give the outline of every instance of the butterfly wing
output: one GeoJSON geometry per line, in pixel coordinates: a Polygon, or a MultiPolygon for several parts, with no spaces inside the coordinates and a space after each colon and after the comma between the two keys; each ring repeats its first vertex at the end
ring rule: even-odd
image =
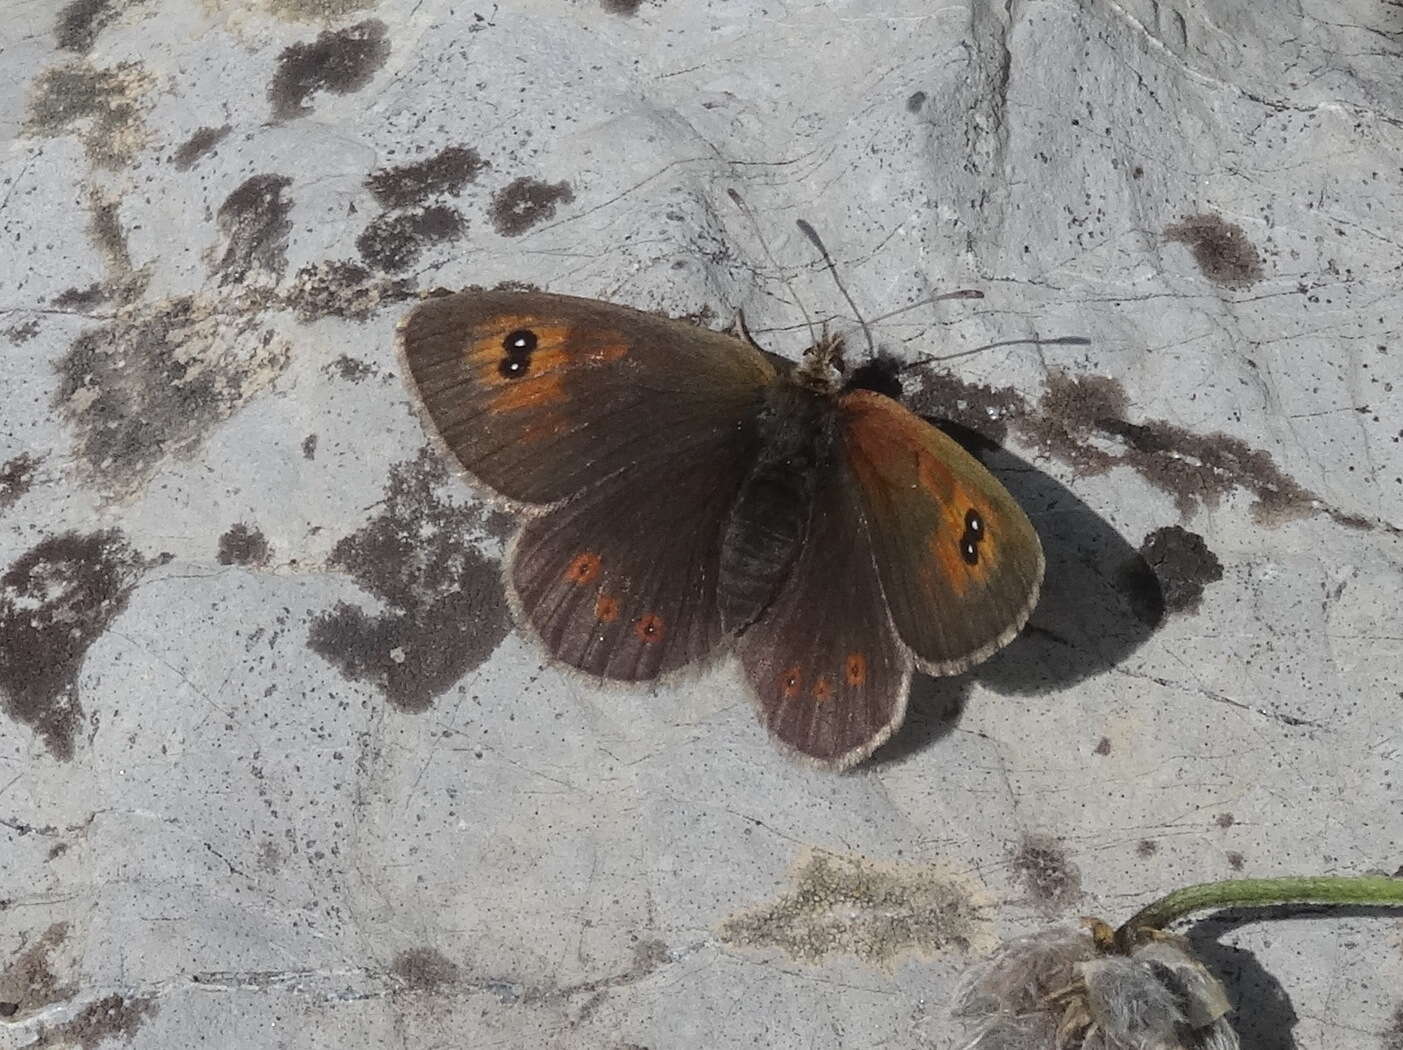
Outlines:
{"type": "Polygon", "coordinates": [[[1004,487],[957,443],[892,400],[869,390],[854,390],[842,396],[839,406],[840,455],[857,483],[887,603],[898,634],[915,655],[919,669],[937,675],[956,674],[976,664],[1010,641],[1024,625],[1036,602],[1045,565],[1041,545],[1029,519],[1004,487]]]}
{"type": "Polygon", "coordinates": [[[644,680],[702,657],[723,638],[716,593],[722,531],[758,445],[758,421],[775,368],[758,350],[736,338],[611,304],[543,293],[463,293],[424,301],[401,325],[401,355],[431,424],[467,472],[512,500],[543,507],[526,522],[511,548],[506,576],[518,619],[532,626],[554,658],[593,674],[622,680],[644,680]]]}
{"type": "Polygon", "coordinates": [[[706,448],[696,447],[689,456],[665,457],[620,473],[526,523],[512,548],[507,573],[515,606],[555,657],[586,672],[618,680],[645,680],[698,659],[715,648],[724,635],[717,597],[720,550],[729,513],[755,450],[735,439],[706,448]]]}
{"type": "Polygon", "coordinates": [[[617,471],[670,461],[677,467],[695,462],[732,438],[758,411],[764,388],[776,371],[764,355],[740,339],[617,305],[539,292],[463,292],[424,300],[400,325],[399,343],[402,362],[433,428],[468,473],[513,501],[547,505],[581,492],[617,471]]]}
{"type": "Polygon", "coordinates": [[[904,716],[912,667],[911,655],[898,639],[887,608],[858,488],[846,464],[839,461],[819,479],[804,544],[778,596],[740,638],[738,649],[745,672],[759,700],[761,717],[772,735],[788,747],[826,767],[843,769],[863,759],[890,736],[904,716]]]}

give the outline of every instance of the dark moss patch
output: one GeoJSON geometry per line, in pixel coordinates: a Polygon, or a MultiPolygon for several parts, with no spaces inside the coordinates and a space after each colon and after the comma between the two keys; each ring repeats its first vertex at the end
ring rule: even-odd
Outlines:
{"type": "Polygon", "coordinates": [[[948,372],[921,373],[917,386],[906,401],[909,407],[918,415],[939,421],[942,425],[949,423],[982,436],[985,440],[984,449],[991,450],[1005,439],[1011,425],[1015,425],[1027,415],[1029,409],[1022,395],[1011,389],[966,382],[948,372]]]}
{"type": "Polygon", "coordinates": [[[40,326],[36,320],[30,319],[4,329],[4,336],[14,345],[20,345],[27,342],[37,336],[40,330],[40,326]]]}
{"type": "Polygon", "coordinates": [[[1226,829],[1231,827],[1236,823],[1234,814],[1230,812],[1225,812],[1215,816],[1215,823],[1219,828],[1226,829]]]}
{"type": "Polygon", "coordinates": [[[772,903],[731,917],[721,926],[721,939],[727,943],[752,948],[777,947],[796,960],[812,963],[831,955],[847,954],[885,966],[907,952],[925,955],[986,948],[990,937],[989,922],[969,880],[932,867],[880,865],[861,857],[840,857],[813,852],[801,860],[793,879],[793,889],[772,903]]]}
{"type": "Polygon", "coordinates": [[[108,297],[108,293],[101,283],[97,282],[83,289],[75,287],[66,290],[60,293],[52,299],[51,304],[58,309],[71,310],[82,310],[105,301],[108,297]]]}
{"type": "Polygon", "coordinates": [[[286,297],[300,320],[309,321],[331,316],[354,320],[366,320],[384,304],[413,300],[416,296],[413,283],[410,279],[378,277],[361,264],[348,261],[331,261],[304,267],[299,270],[286,297]]]}
{"type": "Polygon", "coordinates": [[[76,131],[81,136],[89,161],[100,167],[119,168],[129,163],[144,141],[143,108],[142,98],[148,79],[137,63],[125,63],[111,69],[97,69],[82,61],[44,71],[35,79],[24,130],[34,136],[55,137],[76,131]]]}
{"type": "Polygon", "coordinates": [[[363,88],[388,58],[391,50],[384,23],[371,19],[344,29],[323,31],[313,42],[291,45],[280,54],[277,71],[267,90],[275,119],[284,120],[309,113],[312,108],[308,100],[317,93],[350,94],[363,88]]]}
{"type": "Polygon", "coordinates": [[[473,148],[452,145],[421,161],[378,170],[367,177],[366,184],[377,201],[386,208],[405,208],[419,204],[436,195],[458,193],[488,165],[473,148]]]}
{"type": "Polygon", "coordinates": [[[50,924],[41,935],[25,944],[8,962],[0,974],[0,1003],[7,1007],[0,1016],[25,1017],[51,1004],[71,997],[74,988],[61,983],[53,968],[52,954],[66,941],[69,930],[68,922],[50,924]]]}
{"type": "Polygon", "coordinates": [[[260,174],[247,179],[228,195],[217,212],[217,223],[226,240],[225,250],[214,268],[223,284],[242,282],[254,268],[274,274],[281,274],[285,268],[287,241],[292,225],[288,218],[293,202],[283,196],[292,181],[290,177],[273,174],[260,174]]]}
{"type": "Polygon", "coordinates": [[[918,90],[910,95],[907,99],[905,105],[908,112],[916,114],[921,112],[927,100],[927,94],[923,91],[918,90]]]}
{"type": "Polygon", "coordinates": [[[434,490],[447,479],[439,458],[426,451],[417,460],[392,469],[382,513],[334,547],[328,564],[346,572],[386,607],[375,614],[345,602],[312,619],[308,646],[353,679],[373,682],[393,705],[405,711],[423,711],[467,673],[487,659],[508,632],[510,620],[500,581],[500,568],[468,541],[468,536],[490,531],[491,515],[478,506],[454,507],[440,498],[434,490]]]}
{"type": "Polygon", "coordinates": [[[89,235],[101,253],[108,268],[114,275],[119,277],[131,271],[132,267],[126,234],[121,222],[119,201],[95,196],[90,199],[89,235]]]}
{"type": "Polygon", "coordinates": [[[600,0],[600,5],[603,10],[612,14],[628,17],[635,15],[642,5],[642,0],[600,0]]]}
{"type": "Polygon", "coordinates": [[[317,434],[309,434],[303,441],[301,445],[302,454],[304,458],[310,461],[315,459],[319,439],[317,434]]]}
{"type": "Polygon", "coordinates": [[[525,177],[516,179],[493,195],[490,213],[495,229],[503,236],[518,236],[537,224],[553,217],[559,204],[574,201],[573,190],[567,182],[551,184],[525,177]]]}
{"type": "Polygon", "coordinates": [[[1245,865],[1245,859],[1243,854],[1237,851],[1228,851],[1225,855],[1230,867],[1235,871],[1242,871],[1245,865]]]}
{"type": "Polygon", "coordinates": [[[450,985],[458,981],[460,976],[460,968],[435,948],[420,947],[401,952],[395,958],[390,969],[409,989],[419,991],[433,991],[445,985],[450,985]]]}
{"type": "MultiPolygon", "coordinates": [[[[1123,388],[1117,381],[1099,376],[1073,376],[1055,372],[1049,374],[1047,389],[1039,405],[1041,412],[1034,427],[1043,448],[1083,473],[1092,474],[1104,473],[1120,462],[1120,455],[1107,449],[1095,440],[1126,426],[1125,417],[1128,410],[1128,401],[1123,388]]],[[[1154,452],[1168,454],[1173,450],[1163,442],[1154,452]]],[[[1147,442],[1145,452],[1151,451],[1147,442]]]]}
{"type": "Polygon", "coordinates": [[[0,512],[5,511],[30,490],[34,481],[41,459],[28,453],[22,453],[0,465],[0,512]]]}
{"type": "MultiPolygon", "coordinates": [[[[1101,376],[1077,376],[1055,371],[1049,373],[1046,393],[1033,407],[1016,390],[966,383],[946,373],[921,374],[906,401],[915,413],[935,421],[972,452],[995,448],[1009,432],[1086,474],[1100,474],[1118,466],[1128,467],[1174,498],[1181,515],[1189,516],[1201,506],[1217,506],[1226,495],[1243,490],[1254,496],[1253,513],[1258,523],[1273,525],[1318,512],[1350,528],[1373,528],[1374,524],[1330,507],[1279,468],[1269,453],[1221,432],[1198,434],[1162,420],[1130,421],[1129,399],[1120,383],[1101,376]]],[[[1142,614],[1152,617],[1160,614],[1148,608],[1142,614]]]]}
{"type": "Polygon", "coordinates": [[[1159,846],[1157,842],[1151,839],[1142,839],[1137,843],[1136,850],[1137,857],[1147,858],[1155,855],[1159,851],[1159,846]]]}
{"type": "Polygon", "coordinates": [[[1225,288],[1241,289],[1250,287],[1259,281],[1263,274],[1262,257],[1241,227],[1212,214],[1199,214],[1166,227],[1164,234],[1166,239],[1184,244],[1189,247],[1200,270],[1208,279],[1225,288]]]}
{"type": "Polygon", "coordinates": [[[356,246],[364,260],[381,271],[396,272],[404,270],[417,260],[427,245],[457,238],[464,232],[465,224],[460,213],[454,208],[443,205],[434,205],[413,212],[381,214],[357,237],[356,246]]]}
{"type": "Polygon", "coordinates": [[[379,375],[379,370],[375,365],[353,358],[343,353],[335,360],[329,363],[324,370],[329,375],[335,376],[345,381],[353,383],[359,383],[379,375]]]}
{"type": "Polygon", "coordinates": [[[217,559],[220,564],[227,565],[260,566],[268,562],[270,555],[270,548],[265,536],[256,528],[243,523],[237,523],[222,535],[218,542],[217,559]]]}
{"type": "Polygon", "coordinates": [[[1086,473],[1100,473],[1119,465],[1130,466],[1158,488],[1173,495],[1180,512],[1188,516],[1201,505],[1216,506],[1223,497],[1241,488],[1257,497],[1253,510],[1259,521],[1273,523],[1308,514],[1320,506],[1315,496],[1279,469],[1268,452],[1254,448],[1241,440],[1222,433],[1197,434],[1159,419],[1133,423],[1128,417],[1128,398],[1119,382],[1098,376],[1073,377],[1053,371],[1037,415],[1028,417],[1025,432],[1054,454],[1086,473]]]}
{"type": "Polygon", "coordinates": [[[1109,737],[1102,736],[1093,750],[1096,755],[1104,757],[1110,755],[1112,751],[1112,743],[1109,737]]]}
{"type": "Polygon", "coordinates": [[[90,50],[101,30],[115,18],[117,13],[111,0],[74,0],[60,11],[54,27],[55,40],[59,49],[84,54],[90,50]]]}
{"type": "Polygon", "coordinates": [[[1192,612],[1198,609],[1206,586],[1223,578],[1223,569],[1220,561],[1207,546],[1203,537],[1176,525],[1157,529],[1148,536],[1140,549],[1141,555],[1155,574],[1162,590],[1165,609],[1171,612],[1192,612]]]}
{"type": "Polygon", "coordinates": [[[71,1020],[58,1025],[41,1027],[38,1040],[30,1045],[34,1047],[69,1047],[76,1045],[83,1050],[95,1050],[108,1040],[121,1039],[129,1043],[143,1023],[158,1012],[158,1004],[151,998],[127,998],[119,994],[112,994],[92,1002],[71,1020]]]}
{"type": "Polygon", "coordinates": [[[287,353],[252,315],[227,315],[213,302],[188,296],[126,311],[102,326],[82,332],[59,363],[58,409],[77,430],[76,450],[92,482],[113,496],[126,494],[140,486],[165,455],[197,445],[210,428],[230,415],[250,394],[286,367],[287,353]]]}
{"type": "Polygon", "coordinates": [[[141,562],[118,530],[86,534],[71,532],[44,540],[14,562],[0,578],[0,695],[6,715],[36,732],[57,759],[70,760],[82,712],[77,693],[77,677],[88,649],[122,610],[140,574],[141,562]]]}
{"type": "Polygon", "coordinates": [[[1057,912],[1076,902],[1082,895],[1080,871],[1070,860],[1056,839],[1042,835],[1027,835],[1011,858],[1011,865],[1016,878],[1041,909],[1050,912],[1057,912]]]}
{"type": "Polygon", "coordinates": [[[232,131],[232,125],[226,124],[220,127],[200,127],[183,143],[178,147],[172,156],[172,164],[179,171],[188,171],[202,158],[213,151],[232,131]]]}

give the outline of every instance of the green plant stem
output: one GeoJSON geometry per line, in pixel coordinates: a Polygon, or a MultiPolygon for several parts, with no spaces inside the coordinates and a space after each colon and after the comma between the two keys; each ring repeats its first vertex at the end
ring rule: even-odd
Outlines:
{"type": "Polygon", "coordinates": [[[1229,880],[1192,885],[1175,891],[1143,908],[1115,932],[1115,941],[1124,951],[1141,942],[1146,932],[1161,930],[1173,922],[1200,910],[1239,907],[1262,907],[1287,904],[1324,904],[1403,907],[1403,878],[1380,876],[1289,876],[1277,878],[1229,880]]]}

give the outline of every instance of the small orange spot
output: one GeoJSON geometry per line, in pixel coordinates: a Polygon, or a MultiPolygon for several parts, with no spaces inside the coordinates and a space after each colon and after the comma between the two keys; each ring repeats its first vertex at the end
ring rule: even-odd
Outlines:
{"type": "Polygon", "coordinates": [[[634,627],[635,634],[642,642],[651,644],[662,640],[664,633],[664,620],[656,614],[647,614],[635,622],[634,627]]]}
{"type": "Polygon", "coordinates": [[[620,611],[618,599],[608,595],[601,595],[596,602],[595,611],[598,622],[611,623],[618,619],[620,611]]]}
{"type": "Polygon", "coordinates": [[[565,575],[566,580],[573,583],[586,584],[596,578],[600,571],[602,564],[601,558],[597,553],[585,552],[578,555],[572,560],[567,569],[565,575]]]}
{"type": "Polygon", "coordinates": [[[833,694],[833,686],[831,677],[827,675],[822,675],[815,681],[811,691],[811,694],[814,700],[820,703],[824,702],[831,698],[833,694]]]}
{"type": "Polygon", "coordinates": [[[802,686],[802,677],[800,668],[796,666],[785,670],[780,677],[781,694],[785,699],[790,699],[798,695],[802,686]]]}
{"type": "Polygon", "coordinates": [[[855,651],[848,654],[845,663],[845,677],[848,684],[852,686],[861,686],[866,682],[868,669],[867,659],[864,653],[855,651]]]}

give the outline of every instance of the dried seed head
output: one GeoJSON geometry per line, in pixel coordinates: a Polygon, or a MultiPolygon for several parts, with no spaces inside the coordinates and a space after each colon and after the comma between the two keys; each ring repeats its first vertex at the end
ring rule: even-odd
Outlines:
{"type": "Polygon", "coordinates": [[[1238,1039],[1228,1020],[1229,1004],[1221,985],[1191,953],[1186,940],[1156,934],[1127,956],[1116,953],[1109,938],[1094,939],[1087,931],[1061,928],[1036,933],[1007,943],[965,975],[955,998],[954,1013],[975,1026],[965,1050],[1239,1050],[1238,1039]]]}

